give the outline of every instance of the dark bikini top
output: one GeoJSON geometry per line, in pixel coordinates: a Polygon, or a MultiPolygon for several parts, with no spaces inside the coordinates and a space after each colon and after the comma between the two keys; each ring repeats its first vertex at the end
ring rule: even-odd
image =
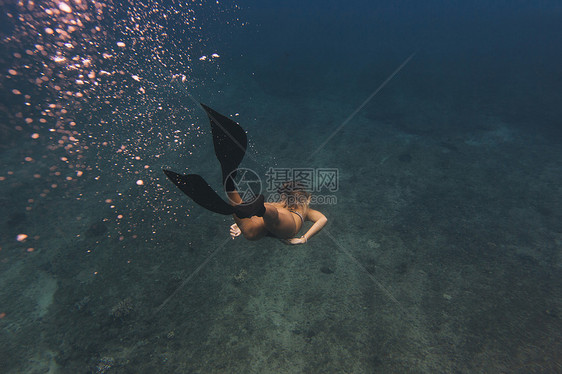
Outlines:
{"type": "Polygon", "coordinates": [[[302,215],[302,214],[297,211],[292,210],[288,210],[292,213],[297,214],[295,215],[299,216],[300,219],[302,224],[304,224],[304,219],[302,215]]]}

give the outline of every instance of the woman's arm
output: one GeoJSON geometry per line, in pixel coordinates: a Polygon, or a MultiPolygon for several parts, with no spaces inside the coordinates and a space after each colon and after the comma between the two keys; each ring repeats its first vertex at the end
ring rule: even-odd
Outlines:
{"type": "Polygon", "coordinates": [[[315,223],[310,227],[310,228],[304,235],[299,238],[294,238],[287,241],[291,244],[302,244],[307,243],[308,239],[317,234],[326,225],[327,219],[321,212],[314,210],[310,209],[307,214],[306,219],[315,223]]]}
{"type": "Polygon", "coordinates": [[[306,241],[319,232],[326,225],[327,219],[324,214],[318,211],[310,209],[307,215],[307,220],[314,222],[314,223],[306,233],[302,236],[306,241]]]}

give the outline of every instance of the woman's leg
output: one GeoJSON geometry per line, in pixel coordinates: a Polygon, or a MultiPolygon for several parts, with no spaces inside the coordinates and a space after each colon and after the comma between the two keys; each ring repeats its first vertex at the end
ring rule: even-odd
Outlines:
{"type": "MultiPolygon", "coordinates": [[[[244,237],[249,240],[257,240],[262,238],[266,235],[268,231],[278,238],[292,238],[296,229],[296,224],[292,213],[285,209],[278,209],[273,205],[265,203],[266,210],[263,218],[255,216],[250,218],[239,218],[234,213],[233,218],[240,229],[244,237]]],[[[237,191],[229,191],[227,193],[232,205],[237,205],[243,202],[237,191]]]]}
{"type": "Polygon", "coordinates": [[[292,213],[287,210],[283,208],[279,209],[274,206],[269,204],[265,204],[266,211],[263,217],[264,225],[266,229],[270,232],[276,237],[281,239],[285,239],[292,238],[296,230],[296,224],[292,213]]]}
{"type": "MultiPolygon", "coordinates": [[[[244,237],[249,240],[258,240],[262,238],[266,235],[267,231],[264,224],[264,219],[256,216],[248,218],[240,218],[233,213],[233,218],[240,229],[244,237]]],[[[242,199],[236,190],[232,191],[228,191],[227,194],[230,201],[233,206],[241,204],[243,202],[242,199]]]]}

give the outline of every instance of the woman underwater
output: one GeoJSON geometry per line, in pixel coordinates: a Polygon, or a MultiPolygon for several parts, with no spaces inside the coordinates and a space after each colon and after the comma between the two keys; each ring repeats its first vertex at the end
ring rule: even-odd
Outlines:
{"type": "Polygon", "coordinates": [[[231,226],[230,233],[233,238],[242,234],[247,240],[258,240],[266,236],[272,236],[283,240],[288,244],[303,244],[322,229],[327,222],[327,218],[321,213],[309,207],[311,196],[299,182],[291,181],[286,182],[278,189],[282,201],[274,203],[265,203],[263,194],[253,200],[244,202],[235,187],[235,180],[237,169],[245,154],[247,143],[247,137],[245,131],[235,122],[201,103],[209,118],[212,131],[215,153],[221,165],[224,187],[231,204],[226,203],[205,181],[202,177],[196,174],[180,174],[167,170],[163,170],[167,177],[181,190],[198,204],[211,211],[225,215],[232,214],[236,223],[231,226]],[[306,220],[315,222],[304,235],[296,237],[306,220]]]}
{"type": "MultiPolygon", "coordinates": [[[[281,197],[281,201],[276,203],[265,203],[265,212],[263,217],[240,218],[233,214],[236,223],[232,225],[230,231],[233,238],[242,234],[247,240],[257,240],[267,236],[273,236],[282,239],[288,244],[304,244],[313,236],[321,230],[327,222],[327,218],[320,212],[309,207],[311,196],[300,183],[294,181],[284,182],[278,191],[281,197]],[[300,237],[296,237],[298,232],[300,231],[305,221],[315,222],[306,233],[300,237]]],[[[234,202],[240,204],[242,201],[237,191],[228,192],[229,199],[234,202]]]]}

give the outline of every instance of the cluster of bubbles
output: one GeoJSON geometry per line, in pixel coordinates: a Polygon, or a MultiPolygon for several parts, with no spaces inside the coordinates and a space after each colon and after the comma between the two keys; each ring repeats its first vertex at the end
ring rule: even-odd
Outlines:
{"type": "MultiPolygon", "coordinates": [[[[193,74],[194,64],[203,64],[217,70],[218,51],[208,49],[213,24],[236,24],[236,5],[201,0],[187,1],[167,0],[153,1],[131,0],[122,1],[54,0],[5,2],[0,0],[0,4],[5,13],[1,30],[0,112],[4,118],[0,124],[0,151],[7,151],[15,147],[25,148],[28,153],[19,164],[0,169],[0,184],[18,175],[25,178],[26,166],[41,162],[41,171],[28,173],[45,184],[39,195],[44,196],[54,189],[62,187],[69,191],[82,180],[103,181],[114,188],[114,196],[100,200],[113,207],[117,220],[127,216],[133,208],[127,198],[131,188],[143,189],[134,197],[144,199],[144,206],[155,208],[150,199],[155,200],[154,190],[161,187],[157,178],[151,183],[152,175],[158,174],[162,163],[158,158],[165,152],[186,151],[193,146],[200,129],[192,123],[189,107],[194,107],[172,82],[179,82],[183,85],[199,85],[200,80],[193,74]],[[121,208],[116,203],[117,199],[123,202],[121,208]]],[[[33,203],[38,197],[28,199],[33,203]]],[[[80,188],[74,187],[80,196],[80,188]]]]}

